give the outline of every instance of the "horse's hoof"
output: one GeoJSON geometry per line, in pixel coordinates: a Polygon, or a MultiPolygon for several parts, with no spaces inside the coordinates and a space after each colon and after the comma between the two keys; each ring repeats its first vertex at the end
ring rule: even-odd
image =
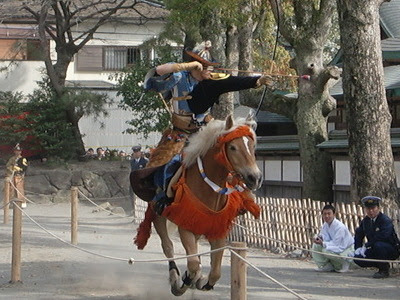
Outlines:
{"type": "Polygon", "coordinates": [[[171,286],[171,293],[175,296],[181,296],[185,293],[186,289],[181,289],[175,286],[171,286]]]}
{"type": "Polygon", "coordinates": [[[213,286],[208,283],[210,282],[207,282],[201,289],[201,290],[206,291],[213,290],[213,286]]]}

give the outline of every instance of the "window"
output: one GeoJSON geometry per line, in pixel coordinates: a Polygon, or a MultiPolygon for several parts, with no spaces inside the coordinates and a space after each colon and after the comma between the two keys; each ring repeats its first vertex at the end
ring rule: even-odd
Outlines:
{"type": "MultiPolygon", "coordinates": [[[[31,60],[29,61],[38,60],[42,60],[44,59],[43,55],[43,51],[41,49],[40,41],[36,39],[0,39],[0,59],[5,60],[31,60]]],[[[49,43],[47,46],[47,51],[49,51],[49,43]]]]}
{"type": "Polygon", "coordinates": [[[104,47],[103,52],[104,50],[104,70],[120,70],[124,68],[129,65],[132,65],[140,61],[141,57],[141,52],[139,48],[133,47],[104,47]]]}

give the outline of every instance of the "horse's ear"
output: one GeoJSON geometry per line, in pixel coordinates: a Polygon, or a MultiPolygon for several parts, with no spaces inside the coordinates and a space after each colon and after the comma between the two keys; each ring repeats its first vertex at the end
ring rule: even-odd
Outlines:
{"type": "Polygon", "coordinates": [[[233,127],[234,122],[233,119],[232,115],[229,115],[226,119],[225,130],[228,130],[233,127]]]}
{"type": "Polygon", "coordinates": [[[257,118],[256,118],[254,110],[251,109],[248,114],[246,118],[245,123],[249,126],[255,131],[257,127],[257,118]]]}

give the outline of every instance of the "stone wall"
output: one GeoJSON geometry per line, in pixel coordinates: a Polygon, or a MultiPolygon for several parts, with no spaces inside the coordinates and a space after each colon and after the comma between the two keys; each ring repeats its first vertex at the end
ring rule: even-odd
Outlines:
{"type": "Polygon", "coordinates": [[[26,196],[37,202],[55,202],[70,201],[70,190],[72,186],[78,186],[79,190],[89,198],[101,198],[124,197],[129,196],[129,185],[130,161],[88,161],[82,162],[71,163],[55,167],[37,162],[31,163],[28,168],[25,179],[25,184],[26,196]]]}

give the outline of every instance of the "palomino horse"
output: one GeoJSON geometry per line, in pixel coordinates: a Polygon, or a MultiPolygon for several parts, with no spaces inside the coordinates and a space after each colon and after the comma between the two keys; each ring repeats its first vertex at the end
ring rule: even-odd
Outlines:
{"type": "MultiPolygon", "coordinates": [[[[197,133],[191,136],[189,145],[184,149],[184,158],[179,180],[174,184],[173,189],[175,193],[174,202],[165,208],[161,216],[156,215],[152,210],[152,204],[147,208],[145,219],[140,226],[135,242],[140,249],[140,243],[144,247],[149,236],[152,221],[161,240],[163,251],[167,258],[174,258],[174,251],[173,244],[169,236],[166,223],[167,219],[178,225],[178,231],[187,256],[198,253],[198,240],[203,234],[208,240],[212,249],[224,248],[226,238],[234,218],[243,211],[248,211],[258,218],[260,211],[250,191],[259,188],[262,182],[262,175],[256,164],[254,151],[256,139],[252,126],[256,124],[252,118],[233,120],[231,116],[224,121],[214,120],[197,133]],[[147,230],[144,225],[147,221],[147,230]]],[[[223,250],[211,253],[211,268],[208,276],[202,276],[201,271],[200,257],[196,256],[187,258],[187,269],[182,278],[174,261],[170,259],[169,266],[171,292],[177,296],[181,295],[190,287],[202,290],[211,290],[220,277],[223,250]]]]}

